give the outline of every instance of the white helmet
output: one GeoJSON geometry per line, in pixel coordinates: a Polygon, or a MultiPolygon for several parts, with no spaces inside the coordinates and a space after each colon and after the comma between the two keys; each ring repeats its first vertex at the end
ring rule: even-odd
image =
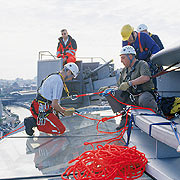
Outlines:
{"type": "Polygon", "coordinates": [[[137,27],[137,31],[140,32],[148,29],[148,28],[145,24],[141,24],[137,27]]]}
{"type": "Polygon", "coordinates": [[[74,63],[66,63],[68,64],[64,65],[64,67],[71,71],[75,78],[78,76],[79,70],[78,66],[74,63]]]}
{"type": "Polygon", "coordinates": [[[120,55],[130,54],[135,55],[136,55],[136,51],[135,50],[132,46],[128,45],[126,46],[124,46],[121,50],[120,55]]]}

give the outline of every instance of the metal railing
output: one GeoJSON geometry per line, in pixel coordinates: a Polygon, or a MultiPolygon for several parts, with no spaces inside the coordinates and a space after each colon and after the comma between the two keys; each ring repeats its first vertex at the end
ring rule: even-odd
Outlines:
{"type": "MultiPolygon", "coordinates": [[[[53,57],[53,59],[57,59],[56,55],[54,55],[49,51],[40,51],[38,56],[38,60],[43,60],[43,57],[53,57]]],[[[76,57],[77,60],[84,60],[82,59],[86,60],[90,60],[90,62],[94,62],[96,59],[101,60],[106,63],[107,63],[107,61],[101,57],[76,57]]]]}
{"type": "Polygon", "coordinates": [[[52,58],[56,59],[56,56],[54,55],[49,51],[40,51],[38,56],[38,60],[42,60],[44,55],[45,56],[48,57],[46,56],[50,57],[54,57],[52,58]]]}

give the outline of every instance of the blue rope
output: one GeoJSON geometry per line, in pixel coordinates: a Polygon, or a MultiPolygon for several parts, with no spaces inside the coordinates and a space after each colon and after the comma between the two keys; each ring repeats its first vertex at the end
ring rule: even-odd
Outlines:
{"type": "Polygon", "coordinates": [[[154,125],[170,125],[171,122],[162,122],[160,123],[154,123],[150,124],[149,131],[149,136],[151,136],[151,132],[153,124],[154,125]]]}
{"type": "MultiPolygon", "coordinates": [[[[178,140],[179,146],[180,144],[180,140],[178,135],[179,133],[178,134],[176,125],[179,124],[173,121],[169,121],[171,122],[166,122],[154,123],[150,124],[149,131],[149,136],[151,136],[152,126],[155,125],[170,125],[174,133],[177,140],[178,140]]],[[[127,139],[126,146],[130,145],[129,144],[131,133],[132,123],[133,121],[135,125],[134,116],[135,115],[131,114],[130,122],[128,127],[127,134],[127,139]]],[[[162,117],[161,115],[155,114],[141,113],[140,115],[156,116],[158,116],[162,117]]]]}
{"type": "Polygon", "coordinates": [[[132,122],[136,122],[134,120],[134,116],[132,113],[131,116],[128,128],[127,133],[127,139],[126,146],[130,145],[129,144],[131,134],[132,122]]]}
{"type": "Polygon", "coordinates": [[[173,131],[175,135],[177,140],[178,140],[179,146],[180,144],[180,140],[178,135],[179,133],[178,134],[177,130],[176,124],[179,124],[174,122],[174,121],[172,122],[170,123],[172,124],[170,124],[173,131]],[[174,126],[174,127],[173,128],[173,126],[174,126]]]}

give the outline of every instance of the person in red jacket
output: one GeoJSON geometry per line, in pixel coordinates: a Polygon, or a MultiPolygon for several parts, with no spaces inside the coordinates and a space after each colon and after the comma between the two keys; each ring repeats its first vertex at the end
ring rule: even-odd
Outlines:
{"type": "Polygon", "coordinates": [[[66,29],[62,29],[61,32],[62,37],[59,38],[59,40],[57,48],[57,58],[62,58],[63,60],[63,65],[64,65],[71,62],[75,63],[76,61],[75,52],[76,54],[77,46],[76,42],[70,35],[69,36],[67,31],[66,29]]]}

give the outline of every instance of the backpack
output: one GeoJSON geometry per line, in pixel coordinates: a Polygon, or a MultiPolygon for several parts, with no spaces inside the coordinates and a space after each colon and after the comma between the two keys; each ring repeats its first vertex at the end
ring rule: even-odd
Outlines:
{"type": "Polygon", "coordinates": [[[165,116],[169,119],[170,119],[176,116],[180,115],[180,97],[162,97],[160,101],[160,108],[165,116]]]}

